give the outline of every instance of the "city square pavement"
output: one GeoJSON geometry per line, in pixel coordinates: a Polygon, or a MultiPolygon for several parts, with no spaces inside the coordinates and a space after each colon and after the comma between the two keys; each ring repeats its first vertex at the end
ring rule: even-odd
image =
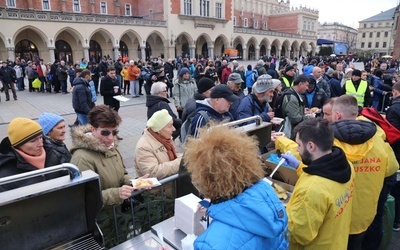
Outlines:
{"type": "MultiPolygon", "coordinates": [[[[42,112],[52,112],[63,116],[67,124],[72,124],[75,120],[76,116],[72,107],[71,94],[62,95],[61,93],[57,94],[53,93],[31,93],[27,90],[23,91],[17,91],[18,101],[11,100],[6,102],[4,93],[0,93],[1,97],[0,110],[0,139],[7,137],[7,127],[11,120],[16,117],[23,117],[37,120],[42,112]]],[[[121,106],[119,113],[122,118],[122,122],[119,129],[123,140],[119,142],[119,147],[129,174],[136,176],[133,163],[134,151],[136,144],[146,126],[147,116],[147,109],[145,105],[146,96],[144,95],[139,98],[131,98],[126,102],[121,102],[121,106]]],[[[392,241],[388,249],[392,250],[396,249],[400,249],[400,232],[393,232],[392,241]]],[[[68,148],[72,148],[72,143],[68,126],[67,129],[67,134],[65,142],[68,148]]],[[[103,104],[103,98],[99,95],[96,104],[103,104]]],[[[249,64],[255,65],[255,61],[251,62],[242,62],[246,66],[249,64]]],[[[176,140],[178,151],[182,151],[179,144],[178,140],[176,140]]],[[[170,97],[171,105],[173,107],[173,101],[170,97]]]]}

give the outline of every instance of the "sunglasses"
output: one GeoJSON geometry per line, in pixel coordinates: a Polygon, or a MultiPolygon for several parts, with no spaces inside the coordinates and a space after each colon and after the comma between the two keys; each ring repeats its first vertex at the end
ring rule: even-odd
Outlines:
{"type": "Polygon", "coordinates": [[[115,130],[111,131],[107,130],[102,130],[100,131],[100,135],[101,135],[105,137],[109,136],[112,132],[113,137],[114,136],[116,136],[119,132],[119,130],[115,130]]]}

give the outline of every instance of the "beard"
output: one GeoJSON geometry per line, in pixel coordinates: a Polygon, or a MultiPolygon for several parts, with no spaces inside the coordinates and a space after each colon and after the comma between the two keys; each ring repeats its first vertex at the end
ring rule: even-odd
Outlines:
{"type": "Polygon", "coordinates": [[[302,159],[303,164],[307,165],[307,166],[311,164],[312,161],[311,154],[306,150],[305,149],[303,153],[300,153],[300,155],[302,159]]]}

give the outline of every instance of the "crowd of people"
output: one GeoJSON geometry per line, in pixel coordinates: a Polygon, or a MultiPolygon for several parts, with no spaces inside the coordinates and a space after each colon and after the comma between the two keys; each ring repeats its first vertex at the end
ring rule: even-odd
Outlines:
{"type": "MultiPolygon", "coordinates": [[[[195,241],[195,248],[252,248],[268,245],[275,249],[286,249],[289,245],[293,249],[378,249],[383,235],[382,224],[384,206],[389,192],[396,198],[396,215],[392,230],[400,232],[400,182],[395,181],[400,157],[400,142],[390,145],[386,142],[385,132],[378,126],[359,114],[367,106],[386,113],[388,121],[400,131],[400,85],[397,81],[397,65],[384,60],[370,68],[358,69],[350,62],[336,58],[308,58],[300,71],[298,65],[285,58],[279,59],[265,56],[254,65],[243,65],[238,62],[221,59],[172,59],[143,62],[120,58],[115,62],[104,56],[99,64],[89,63],[84,59],[68,68],[63,61],[45,65],[40,58],[34,62],[17,59],[14,66],[3,60],[0,75],[8,101],[10,88],[16,101],[15,83],[20,91],[24,91],[24,82],[18,79],[27,76],[30,92],[72,93],[72,104],[77,116],[76,123],[71,126],[72,148],[68,150],[64,143],[67,127],[63,118],[56,114],[45,112],[40,115],[38,122],[20,117],[13,119],[8,126],[8,136],[0,143],[0,178],[68,162],[75,164],[82,170],[90,169],[99,174],[104,205],[108,207],[121,204],[130,197],[134,189],[130,184],[132,177],[127,174],[118,146],[121,118],[118,113],[120,106],[117,96],[128,95],[132,98],[146,98],[147,125],[134,150],[134,166],[138,176],[164,178],[175,174],[183,164],[192,177],[193,183],[208,200],[207,215],[213,218],[209,228],[195,241]],[[264,122],[271,122],[277,116],[284,121],[273,126],[276,131],[283,131],[284,135],[275,141],[275,147],[282,152],[297,151],[294,155],[282,155],[288,165],[298,169],[299,178],[286,210],[268,183],[262,180],[265,174],[258,156],[268,150],[268,145],[257,145],[257,141],[234,129],[215,125],[249,117],[259,115],[264,122]],[[178,137],[184,147],[185,155],[178,153],[175,144],[178,137]],[[103,96],[104,104],[96,103],[98,94],[103,96]],[[39,85],[33,84],[36,79],[40,81],[39,85]],[[169,106],[172,101],[176,109],[169,106]]],[[[97,221],[108,234],[109,212],[106,208],[97,221]]],[[[0,186],[1,192],[32,183],[16,183],[0,186]]],[[[45,176],[32,182],[55,177],[45,176]]]]}

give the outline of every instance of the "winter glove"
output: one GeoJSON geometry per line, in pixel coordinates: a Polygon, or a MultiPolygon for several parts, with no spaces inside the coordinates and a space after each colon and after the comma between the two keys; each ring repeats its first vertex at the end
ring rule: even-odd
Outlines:
{"type": "Polygon", "coordinates": [[[296,157],[291,154],[283,154],[280,156],[286,160],[286,164],[291,167],[297,169],[298,165],[299,167],[300,162],[296,157]]]}

